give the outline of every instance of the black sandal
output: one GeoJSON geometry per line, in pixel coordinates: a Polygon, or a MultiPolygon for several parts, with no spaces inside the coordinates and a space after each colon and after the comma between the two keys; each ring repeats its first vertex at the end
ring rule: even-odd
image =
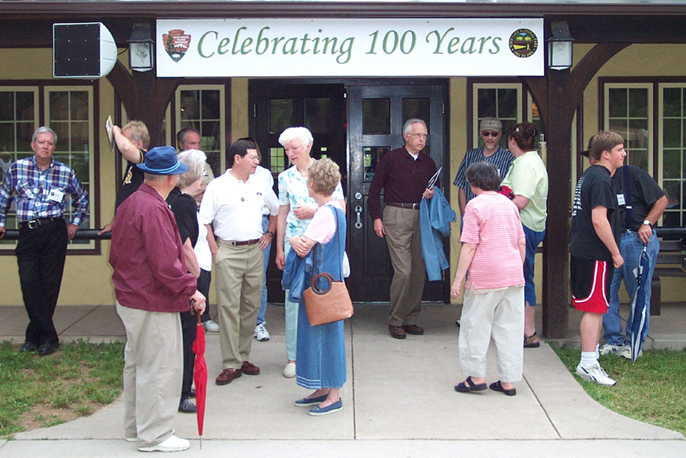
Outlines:
{"type": "Polygon", "coordinates": [[[459,392],[466,393],[477,391],[483,391],[487,389],[486,383],[474,384],[472,380],[470,375],[464,382],[462,382],[455,386],[455,390],[459,392]]]}
{"type": "Polygon", "coordinates": [[[515,388],[509,389],[504,389],[500,381],[497,381],[492,383],[489,387],[491,390],[501,392],[508,396],[515,396],[516,394],[516,390],[515,388]]]}

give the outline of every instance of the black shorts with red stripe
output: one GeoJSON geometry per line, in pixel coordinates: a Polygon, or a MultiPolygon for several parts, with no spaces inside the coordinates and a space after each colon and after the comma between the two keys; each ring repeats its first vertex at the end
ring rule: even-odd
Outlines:
{"type": "Polygon", "coordinates": [[[610,288],[614,271],[614,265],[608,262],[582,258],[571,256],[570,270],[572,295],[573,303],[575,309],[585,312],[604,314],[607,312],[610,293],[610,288]]]}

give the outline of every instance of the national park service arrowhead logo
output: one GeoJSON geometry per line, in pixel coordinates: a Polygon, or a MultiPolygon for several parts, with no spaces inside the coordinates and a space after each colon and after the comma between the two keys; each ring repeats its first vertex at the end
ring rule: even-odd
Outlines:
{"type": "Polygon", "coordinates": [[[184,32],[184,30],[178,29],[173,29],[163,35],[163,41],[165,50],[174,62],[178,62],[185,54],[189,48],[191,40],[191,35],[184,32]]]}
{"type": "Polygon", "coordinates": [[[538,40],[535,34],[530,29],[518,29],[510,35],[509,44],[510,51],[517,57],[522,58],[527,58],[531,56],[536,52],[538,45],[538,40]]]}

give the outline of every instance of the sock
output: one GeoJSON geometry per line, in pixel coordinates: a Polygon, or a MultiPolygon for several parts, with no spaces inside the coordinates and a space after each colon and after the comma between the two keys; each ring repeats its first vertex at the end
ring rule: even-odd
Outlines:
{"type": "Polygon", "coordinates": [[[594,352],[583,352],[582,350],[581,355],[581,360],[580,362],[583,367],[587,367],[591,366],[597,362],[596,353],[594,352]]]}
{"type": "Polygon", "coordinates": [[[599,350],[599,344],[596,345],[595,356],[596,360],[598,360],[600,355],[599,350]]]}

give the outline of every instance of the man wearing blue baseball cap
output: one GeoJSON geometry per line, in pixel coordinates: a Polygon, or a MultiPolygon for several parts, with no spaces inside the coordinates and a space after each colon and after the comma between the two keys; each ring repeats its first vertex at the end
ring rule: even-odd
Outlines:
{"type": "Polygon", "coordinates": [[[178,406],[178,395],[181,390],[183,365],[182,332],[178,313],[194,308],[198,314],[205,309],[205,297],[197,290],[197,279],[187,271],[183,250],[175,218],[165,200],[171,190],[178,184],[179,175],[189,170],[186,165],[178,161],[175,148],[170,147],[156,147],[147,152],[143,163],[136,166],[144,172],[144,182],[137,191],[124,201],[118,209],[112,227],[112,240],[109,260],[114,270],[112,280],[115,288],[117,311],[125,326],[127,337],[124,374],[125,432],[127,441],[139,443],[138,451],[154,451],[169,452],[189,449],[189,442],[173,435],[173,422],[178,406]]]}

